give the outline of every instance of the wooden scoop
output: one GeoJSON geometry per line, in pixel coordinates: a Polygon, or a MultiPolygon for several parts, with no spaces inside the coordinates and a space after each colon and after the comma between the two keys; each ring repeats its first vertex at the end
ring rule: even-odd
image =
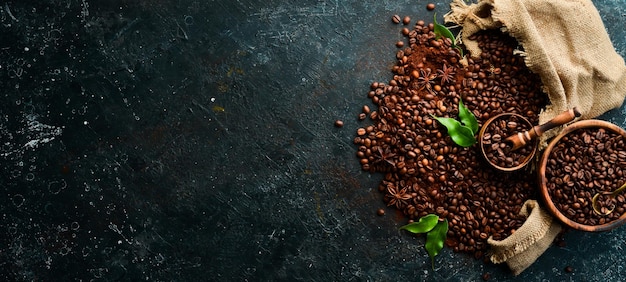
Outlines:
{"type": "Polygon", "coordinates": [[[612,213],[615,208],[615,204],[609,207],[605,207],[605,209],[602,209],[598,204],[598,197],[602,194],[608,196],[608,197],[612,202],[616,196],[617,195],[626,189],[626,183],[619,188],[612,192],[599,192],[594,195],[592,199],[592,207],[594,211],[595,212],[600,215],[608,215],[612,213]]]}
{"type": "Polygon", "coordinates": [[[574,108],[566,111],[558,115],[549,121],[543,124],[535,126],[530,130],[523,132],[519,132],[515,135],[509,136],[504,140],[513,144],[512,150],[516,150],[520,148],[525,146],[528,142],[542,135],[546,131],[569,122],[576,118],[582,116],[575,106],[574,108]]]}

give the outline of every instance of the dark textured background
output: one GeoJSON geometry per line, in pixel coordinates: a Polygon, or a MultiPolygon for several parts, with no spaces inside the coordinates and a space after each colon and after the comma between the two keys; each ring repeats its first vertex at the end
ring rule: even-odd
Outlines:
{"type": "MultiPolygon", "coordinates": [[[[0,13],[0,160],[3,168],[0,179],[0,279],[51,281],[89,280],[116,281],[270,281],[274,280],[337,281],[480,281],[483,273],[490,273],[494,280],[563,281],[618,281],[625,272],[625,227],[601,235],[571,231],[565,235],[566,247],[552,247],[521,276],[513,278],[505,267],[488,264],[444,248],[432,271],[422,240],[397,230],[405,222],[390,209],[383,218],[374,213],[385,204],[376,189],[380,176],[361,172],[352,142],[361,106],[369,102],[366,96],[371,81],[389,81],[401,26],[390,23],[393,14],[431,21],[433,15],[424,8],[428,1],[251,0],[19,0],[1,2],[0,13]],[[333,127],[335,118],[346,121],[343,129],[333,127]],[[564,267],[571,266],[575,272],[566,274],[564,267]]],[[[626,0],[595,1],[618,52],[626,57],[626,0]]],[[[626,127],[626,111],[623,107],[601,117],[626,127]]],[[[448,1],[436,2],[439,16],[448,11],[448,1]]]]}

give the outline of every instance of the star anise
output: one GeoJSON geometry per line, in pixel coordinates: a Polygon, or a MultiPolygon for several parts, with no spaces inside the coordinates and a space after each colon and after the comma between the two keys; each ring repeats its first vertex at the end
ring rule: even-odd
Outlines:
{"type": "Polygon", "coordinates": [[[374,146],[372,149],[374,159],[372,164],[376,164],[380,163],[386,165],[395,166],[395,160],[392,158],[396,156],[396,154],[392,152],[389,148],[390,147],[385,147],[384,149],[380,146],[374,146]]]}
{"type": "Polygon", "coordinates": [[[398,187],[395,183],[389,182],[387,185],[387,190],[388,194],[386,196],[388,206],[394,206],[399,209],[401,209],[407,205],[409,200],[412,199],[412,195],[407,192],[407,188],[398,189],[398,187]]]}
{"type": "Polygon", "coordinates": [[[418,78],[417,85],[420,90],[425,89],[426,89],[430,92],[433,92],[432,88],[435,82],[434,80],[436,77],[436,75],[431,74],[431,70],[429,69],[423,70],[425,69],[420,69],[420,77],[418,78]]]}
{"type": "Polygon", "coordinates": [[[449,83],[453,81],[454,79],[455,71],[454,67],[448,67],[444,62],[443,67],[443,68],[438,70],[439,75],[441,80],[442,85],[446,83],[449,83]]]}

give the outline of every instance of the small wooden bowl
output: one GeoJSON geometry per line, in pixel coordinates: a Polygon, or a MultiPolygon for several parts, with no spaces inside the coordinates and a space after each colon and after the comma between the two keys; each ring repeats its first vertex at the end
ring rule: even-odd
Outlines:
{"type": "Polygon", "coordinates": [[[564,224],[571,228],[582,231],[595,232],[607,231],[620,226],[626,222],[626,213],[622,214],[619,218],[599,225],[588,225],[577,222],[565,216],[555,205],[548,190],[548,185],[546,175],[546,168],[548,164],[550,153],[563,137],[577,130],[587,128],[604,128],[604,129],[621,135],[626,139],[626,131],[618,126],[608,122],[599,120],[586,120],[573,123],[567,127],[549,143],[548,147],[544,151],[539,163],[538,170],[538,174],[540,189],[540,193],[544,203],[551,214],[564,224]]]}
{"type": "MultiPolygon", "coordinates": [[[[525,122],[530,130],[534,126],[524,117],[518,114],[512,113],[503,113],[492,117],[484,123],[479,132],[478,139],[480,149],[484,159],[493,167],[501,171],[509,172],[518,170],[525,167],[533,158],[537,150],[538,144],[538,140],[532,140],[533,144],[529,144],[528,146],[533,146],[533,151],[522,160],[517,166],[509,167],[504,167],[494,163],[489,159],[485,150],[485,146],[486,146],[483,142],[483,137],[489,125],[493,122],[502,118],[515,117],[521,122],[525,122]]],[[[504,139],[506,136],[501,137],[504,139]]]]}

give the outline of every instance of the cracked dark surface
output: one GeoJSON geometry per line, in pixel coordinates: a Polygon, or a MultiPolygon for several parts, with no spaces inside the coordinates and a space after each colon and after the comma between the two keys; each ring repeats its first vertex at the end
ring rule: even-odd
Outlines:
{"type": "MultiPolygon", "coordinates": [[[[598,234],[567,232],[564,238],[565,246],[552,246],[534,265],[514,279],[505,267],[493,265],[444,249],[432,268],[421,239],[397,231],[406,222],[388,209],[387,216],[377,216],[375,211],[385,206],[377,188],[381,176],[361,172],[352,142],[370,82],[388,80],[395,57],[395,42],[402,39],[401,26],[390,23],[393,14],[429,21],[433,14],[425,9],[427,2],[401,1],[252,1],[210,0],[144,1],[37,0],[4,2],[0,8],[0,158],[3,168],[1,175],[0,270],[1,280],[194,281],[271,281],[276,280],[335,281],[415,281],[475,281],[488,272],[492,280],[556,280],[619,281],[624,274],[624,228],[598,234]],[[332,126],[336,118],[344,121],[343,129],[332,126]]],[[[626,1],[595,1],[619,55],[626,56],[626,1]]],[[[606,114],[601,118],[626,127],[625,107],[606,114]]],[[[448,11],[447,2],[435,2],[438,16],[448,11]]]]}

